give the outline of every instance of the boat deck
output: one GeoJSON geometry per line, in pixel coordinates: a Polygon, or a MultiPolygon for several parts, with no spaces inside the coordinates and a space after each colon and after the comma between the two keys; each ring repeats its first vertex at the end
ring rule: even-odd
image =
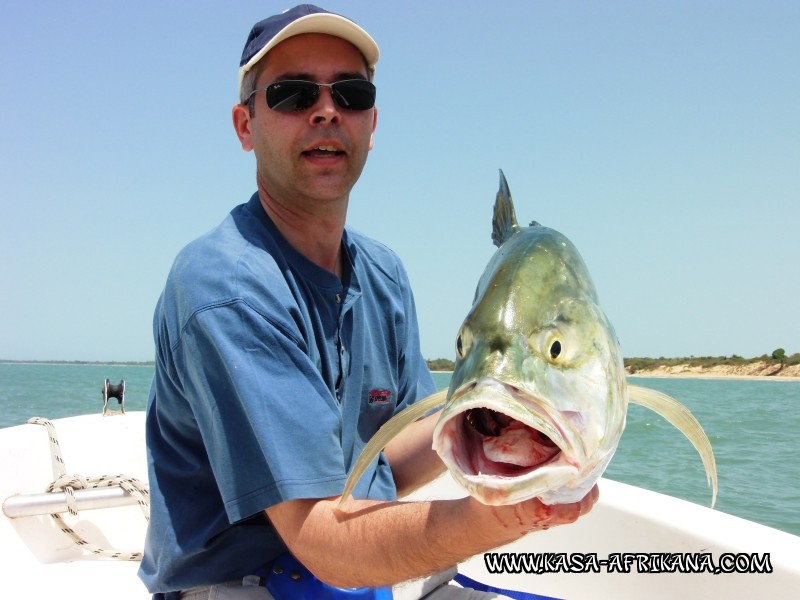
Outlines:
{"type": "MultiPolygon", "coordinates": [[[[482,554],[461,565],[458,570],[471,578],[491,585],[568,599],[704,598],[708,599],[795,598],[800,587],[800,537],[684,501],[605,479],[600,482],[600,500],[593,511],[575,524],[533,534],[516,543],[498,550],[499,560],[526,558],[554,570],[583,569],[582,573],[555,572],[490,574],[482,554]],[[641,567],[669,567],[663,560],[676,552],[705,566],[719,566],[724,555],[732,558],[732,565],[740,568],[767,558],[771,573],[640,573],[641,567]],[[704,563],[703,555],[710,555],[711,563],[704,563]],[[626,564],[630,572],[611,572],[623,569],[626,564]]],[[[60,596],[65,598],[130,600],[148,598],[148,593],[136,575],[138,562],[99,558],[73,542],[48,513],[11,518],[4,513],[0,520],[0,559],[3,565],[5,597],[60,596]]],[[[90,478],[105,475],[125,475],[146,482],[146,459],[144,449],[144,414],[140,411],[114,416],[93,415],[54,420],[65,472],[90,478]]],[[[37,495],[44,493],[61,467],[54,463],[46,427],[29,424],[0,430],[0,498],[9,512],[24,510],[36,512],[37,495]]],[[[128,552],[141,551],[147,523],[135,499],[116,489],[109,498],[80,498],[81,505],[97,504],[109,507],[81,510],[76,517],[64,515],[64,520],[80,535],[100,547],[128,552]]],[[[446,475],[410,497],[415,499],[459,497],[465,493],[446,475]]]]}

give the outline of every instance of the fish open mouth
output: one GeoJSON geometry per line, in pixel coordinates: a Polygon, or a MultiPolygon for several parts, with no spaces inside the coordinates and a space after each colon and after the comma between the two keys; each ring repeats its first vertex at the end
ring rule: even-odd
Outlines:
{"type": "MultiPolygon", "coordinates": [[[[453,392],[439,419],[433,434],[433,446],[454,478],[474,497],[485,504],[496,505],[509,504],[536,497],[547,503],[551,495],[580,475],[582,462],[580,445],[575,448],[573,426],[563,412],[551,408],[548,402],[514,386],[491,378],[483,378],[463,385],[453,392]]],[[[561,500],[559,495],[551,501],[561,500]]]]}
{"type": "Polygon", "coordinates": [[[454,453],[454,457],[465,473],[476,475],[493,475],[505,477],[513,477],[523,475],[555,459],[561,450],[546,434],[508,415],[489,408],[472,408],[460,414],[453,424],[457,441],[453,447],[460,449],[454,453]]]}

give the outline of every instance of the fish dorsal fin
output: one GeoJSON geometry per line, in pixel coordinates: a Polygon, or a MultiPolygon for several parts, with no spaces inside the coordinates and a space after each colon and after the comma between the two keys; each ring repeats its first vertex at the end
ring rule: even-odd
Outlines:
{"type": "Polygon", "coordinates": [[[516,217],[510,191],[502,170],[500,170],[500,184],[495,203],[494,208],[492,239],[495,245],[499,247],[508,239],[513,235],[520,230],[516,217]]]}

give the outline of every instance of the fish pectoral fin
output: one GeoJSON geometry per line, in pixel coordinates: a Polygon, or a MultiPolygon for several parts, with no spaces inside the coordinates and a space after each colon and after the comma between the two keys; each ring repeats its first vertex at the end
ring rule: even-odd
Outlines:
{"type": "Polygon", "coordinates": [[[648,408],[664,418],[684,434],[699,453],[705,469],[708,482],[712,489],[712,498],[711,507],[715,505],[718,486],[715,458],[711,444],[701,425],[688,408],[675,399],[658,391],[633,385],[628,385],[629,402],[648,408]]]}
{"type": "Polygon", "coordinates": [[[339,502],[339,507],[351,495],[357,483],[361,478],[368,467],[392,439],[408,426],[422,417],[428,412],[440,406],[446,402],[448,389],[445,388],[418,401],[393,417],[381,426],[365,446],[357,460],[347,480],[339,502]]]}

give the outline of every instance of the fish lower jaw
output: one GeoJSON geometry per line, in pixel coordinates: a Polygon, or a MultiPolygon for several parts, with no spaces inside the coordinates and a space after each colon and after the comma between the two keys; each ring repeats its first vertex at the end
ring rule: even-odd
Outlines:
{"type": "Polygon", "coordinates": [[[470,473],[461,470],[454,464],[450,469],[452,477],[472,496],[486,505],[503,505],[514,504],[536,498],[544,504],[562,504],[578,502],[587,494],[603,474],[614,453],[613,448],[603,459],[593,463],[591,460],[575,461],[569,459],[562,453],[546,464],[538,467],[526,474],[514,477],[506,477],[494,474],[470,473]]]}
{"type": "Polygon", "coordinates": [[[564,487],[579,477],[579,469],[559,456],[545,466],[535,468],[526,473],[513,476],[507,476],[494,473],[468,473],[457,469],[450,469],[451,475],[469,494],[486,505],[501,505],[514,504],[539,497],[544,503],[550,504],[546,499],[554,494],[563,494],[564,487]]]}

